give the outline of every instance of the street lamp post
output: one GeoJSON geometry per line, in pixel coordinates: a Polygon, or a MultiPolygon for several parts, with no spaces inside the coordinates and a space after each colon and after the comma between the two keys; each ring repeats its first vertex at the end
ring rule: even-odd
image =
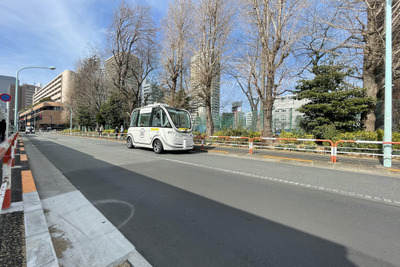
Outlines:
{"type": "Polygon", "coordinates": [[[392,150],[392,146],[390,143],[392,139],[392,0],[386,0],[386,34],[385,63],[385,97],[384,104],[385,108],[384,117],[384,142],[389,142],[389,144],[383,144],[384,156],[383,162],[385,167],[391,167],[392,163],[391,157],[392,150]]]}
{"type": "Polygon", "coordinates": [[[15,93],[15,97],[14,102],[15,100],[14,120],[14,127],[18,132],[18,123],[17,119],[18,107],[18,90],[19,84],[18,86],[19,80],[18,81],[19,72],[25,69],[35,68],[38,69],[46,69],[55,70],[56,68],[52,66],[48,67],[32,66],[27,66],[29,67],[24,67],[20,69],[16,72],[15,93]]]}

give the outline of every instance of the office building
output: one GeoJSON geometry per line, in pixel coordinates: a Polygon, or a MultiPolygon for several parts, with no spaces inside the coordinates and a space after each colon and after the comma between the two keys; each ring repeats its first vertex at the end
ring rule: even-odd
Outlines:
{"type": "MultiPolygon", "coordinates": [[[[246,128],[254,128],[252,127],[256,125],[253,125],[253,116],[254,112],[247,112],[245,113],[246,121],[246,128]]],[[[256,120],[255,121],[256,123],[256,120]]]]}
{"type": "MultiPolygon", "coordinates": [[[[204,86],[200,82],[201,76],[204,71],[203,71],[199,61],[200,60],[199,56],[193,56],[191,63],[191,74],[190,81],[191,87],[193,91],[192,96],[191,107],[191,111],[192,117],[201,116],[205,116],[205,100],[199,95],[202,95],[204,91],[204,86]]],[[[219,126],[220,98],[220,66],[219,64],[215,71],[212,79],[211,94],[211,111],[213,118],[215,126],[219,126]]]]}
{"type": "Polygon", "coordinates": [[[145,79],[142,84],[142,105],[147,105],[162,101],[163,95],[163,93],[157,84],[153,83],[148,79],[145,79]]]}
{"type": "Polygon", "coordinates": [[[49,83],[42,88],[38,88],[37,92],[33,96],[33,103],[37,103],[41,100],[45,98],[50,98],[56,102],[64,102],[67,100],[68,94],[72,89],[74,85],[75,72],[68,70],[66,70],[60,74],[49,83]]]}
{"type": "Polygon", "coordinates": [[[297,109],[309,101],[306,99],[298,100],[296,95],[288,95],[284,96],[279,96],[275,98],[272,114],[273,131],[278,134],[282,130],[289,131],[294,130],[299,128],[298,124],[304,113],[300,113],[297,109]]]}
{"type": "MultiPolygon", "coordinates": [[[[4,93],[8,93],[8,88],[9,90],[10,85],[15,85],[16,78],[15,77],[0,75],[0,94],[4,93]]],[[[6,112],[6,102],[0,100],[0,103],[1,113],[6,112]]]]}
{"type": "Polygon", "coordinates": [[[37,130],[53,130],[55,129],[60,130],[65,128],[65,114],[62,113],[69,109],[64,107],[64,104],[56,102],[50,101],[44,101],[44,102],[37,104],[31,108],[19,114],[19,127],[21,131],[25,130],[29,126],[33,126],[37,132],[37,130]]]}
{"type": "Polygon", "coordinates": [[[105,62],[105,70],[106,76],[112,85],[119,84],[117,80],[121,79],[120,74],[125,71],[125,65],[121,66],[117,62],[129,60],[126,80],[124,82],[127,87],[134,92],[138,92],[138,80],[136,79],[141,79],[142,75],[142,68],[140,60],[136,55],[129,54],[129,58],[122,58],[127,54],[120,52],[118,55],[107,58],[105,62]]]}
{"type": "MultiPolygon", "coordinates": [[[[33,85],[25,84],[21,84],[23,85],[19,85],[18,96],[18,111],[24,110],[25,109],[32,105],[32,103],[33,95],[37,86],[33,85]]],[[[13,124],[15,112],[14,114],[15,106],[15,83],[9,86],[8,90],[8,94],[10,94],[11,98],[9,107],[10,107],[9,119],[13,124]]]]}

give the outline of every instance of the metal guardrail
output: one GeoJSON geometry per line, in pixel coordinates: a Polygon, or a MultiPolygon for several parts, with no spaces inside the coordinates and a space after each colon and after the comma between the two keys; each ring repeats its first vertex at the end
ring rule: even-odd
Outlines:
{"type": "MultiPolygon", "coordinates": [[[[332,162],[336,163],[337,161],[337,156],[339,153],[342,154],[349,154],[364,155],[383,156],[385,155],[381,153],[371,153],[353,152],[343,152],[338,150],[338,145],[341,143],[346,143],[365,144],[375,144],[380,145],[389,144],[396,145],[400,144],[400,142],[389,142],[377,141],[357,140],[337,140],[333,145],[333,150],[332,154],[333,158],[332,162]]],[[[399,157],[399,155],[390,155],[393,157],[399,157]]],[[[345,147],[348,149],[356,149],[358,148],[353,148],[345,147]]]]}
{"type": "MultiPolygon", "coordinates": [[[[101,134],[97,132],[73,132],[72,135],[75,136],[84,136],[93,138],[106,139],[110,139],[123,140],[125,137],[126,139],[126,133],[123,133],[122,135],[119,133],[101,133],[101,134]]],[[[67,135],[71,135],[68,133],[62,133],[61,131],[61,134],[67,135]]]]}
{"type": "MultiPolygon", "coordinates": [[[[377,149],[363,148],[350,148],[356,150],[371,151],[371,153],[358,152],[356,151],[350,152],[340,151],[339,143],[371,144],[383,145],[386,144],[400,145],[400,142],[367,141],[365,140],[341,140],[334,142],[332,140],[324,139],[283,138],[261,137],[252,137],[254,138],[238,136],[196,136],[194,140],[200,140],[201,149],[203,149],[207,138],[212,144],[225,146],[240,147],[248,147],[250,156],[252,155],[254,149],[261,149],[266,148],[302,151],[321,153],[329,153],[330,150],[332,164],[336,163],[338,154],[350,154],[376,156],[383,156],[383,154],[372,153],[372,151],[377,149]],[[263,145],[257,142],[261,141],[279,141],[288,142],[288,144],[282,143],[278,143],[278,147],[275,142],[274,146],[268,145],[263,145]],[[328,143],[330,146],[309,145],[308,142],[314,143],[319,142],[328,143]],[[293,147],[292,142],[303,143],[306,148],[293,147]]],[[[125,132],[121,138],[121,134],[106,133],[100,134],[93,132],[88,133],[73,133],[73,135],[90,137],[94,138],[111,139],[122,140],[126,136],[125,132]]],[[[400,155],[392,155],[392,157],[400,157],[400,155]]],[[[350,149],[348,146],[346,149],[350,149]]]]}
{"type": "MultiPolygon", "coordinates": [[[[223,145],[239,147],[249,147],[249,155],[253,154],[253,149],[258,148],[266,148],[295,150],[306,151],[310,151],[320,153],[325,153],[330,150],[331,158],[331,163],[337,163],[337,154],[350,154],[379,156],[383,156],[383,154],[370,153],[356,152],[357,151],[350,152],[346,152],[338,150],[338,144],[343,143],[370,144],[375,144],[379,145],[388,144],[399,145],[400,142],[389,142],[375,141],[353,140],[340,140],[336,142],[326,139],[322,139],[282,138],[257,137],[251,138],[247,137],[233,136],[197,136],[196,139],[201,139],[201,148],[204,149],[204,144],[206,139],[211,139],[211,141],[218,139],[222,139],[225,141],[219,142],[213,142],[213,144],[219,145],[223,145]],[[254,141],[261,141],[263,140],[291,142],[322,142],[329,143],[331,146],[312,146],[306,145],[309,147],[320,148],[324,149],[311,149],[291,148],[281,147],[274,145],[273,146],[255,145],[254,141]],[[230,139],[235,140],[246,140],[246,142],[230,141],[230,139]]],[[[394,157],[400,157],[400,155],[391,155],[394,157]]],[[[363,149],[361,148],[351,148],[357,150],[363,149]]],[[[279,143],[280,146],[285,144],[279,143]]]]}
{"type": "Polygon", "coordinates": [[[0,211],[6,209],[10,208],[11,204],[11,168],[14,167],[14,159],[17,140],[19,133],[19,131],[0,144],[0,158],[2,161],[2,181],[0,191],[0,207],[1,207],[0,211]]]}

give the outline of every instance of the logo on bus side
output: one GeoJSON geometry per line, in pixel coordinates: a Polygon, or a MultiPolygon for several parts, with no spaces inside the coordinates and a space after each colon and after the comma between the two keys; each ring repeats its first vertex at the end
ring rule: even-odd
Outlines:
{"type": "Polygon", "coordinates": [[[145,136],[145,130],[146,129],[142,128],[140,130],[140,138],[144,138],[145,136]]]}

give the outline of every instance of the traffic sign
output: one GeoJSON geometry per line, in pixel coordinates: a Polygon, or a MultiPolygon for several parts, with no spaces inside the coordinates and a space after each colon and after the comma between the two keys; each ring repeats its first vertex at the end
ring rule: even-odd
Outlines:
{"type": "Polygon", "coordinates": [[[1,95],[0,93],[0,99],[5,102],[9,102],[11,100],[11,96],[10,95],[6,93],[2,93],[1,95]]]}

